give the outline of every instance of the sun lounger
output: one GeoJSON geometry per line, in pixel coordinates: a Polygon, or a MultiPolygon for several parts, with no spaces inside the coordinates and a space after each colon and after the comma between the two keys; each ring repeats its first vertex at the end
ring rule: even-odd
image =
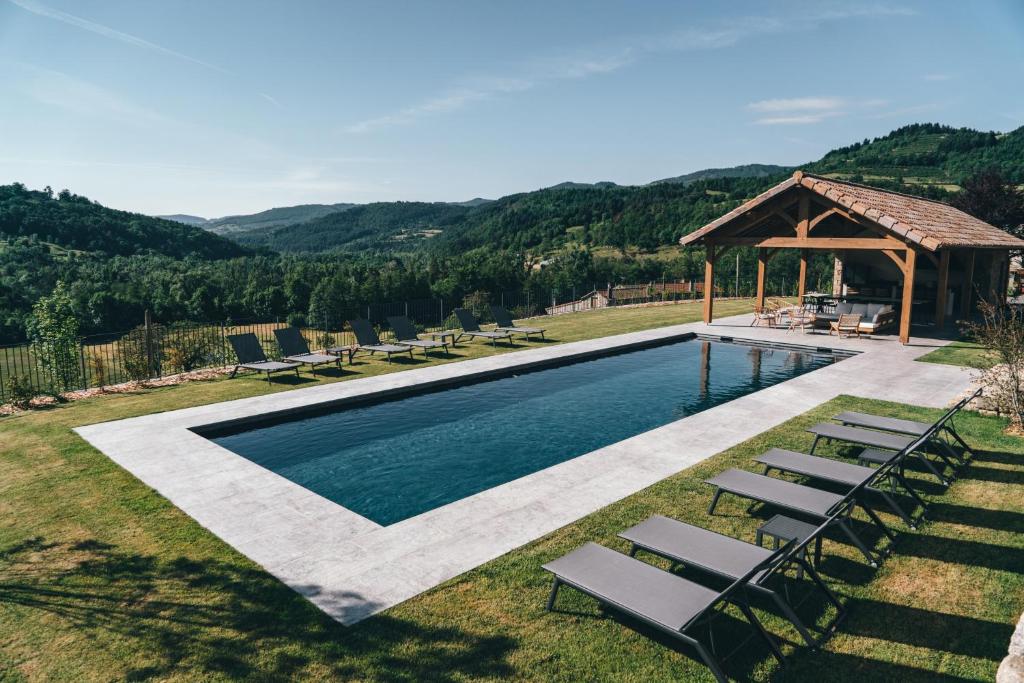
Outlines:
{"type": "MultiPolygon", "coordinates": [[[[875,477],[876,469],[828,458],[778,448],[774,448],[754,458],[755,461],[765,466],[764,474],[768,474],[773,470],[802,476],[830,483],[853,487],[875,477]]],[[[916,522],[885,489],[868,486],[866,489],[882,498],[892,509],[911,529],[916,529],[916,522]]],[[[894,467],[887,471],[891,479],[898,482],[926,512],[927,504],[910,485],[899,471],[899,467],[894,467]]],[[[885,462],[893,458],[893,453],[888,453],[885,462]]]]}
{"type": "Polygon", "coordinates": [[[479,327],[479,323],[474,315],[469,310],[461,308],[456,308],[453,312],[456,316],[461,326],[462,330],[452,343],[457,343],[463,336],[467,336],[471,338],[481,337],[480,338],[490,339],[495,347],[497,339],[503,339],[508,341],[510,345],[514,346],[514,343],[509,332],[505,331],[484,331],[479,327]]]}
{"type": "MultiPolygon", "coordinates": [[[[642,550],[682,565],[688,570],[695,569],[729,580],[735,580],[766,561],[774,553],[770,549],[660,515],[655,515],[618,535],[632,544],[631,556],[642,550]]],[[[791,621],[809,647],[817,647],[846,614],[846,609],[806,559],[795,548],[786,555],[787,561],[771,565],[751,577],[748,586],[751,591],[766,596],[772,600],[787,619],[791,621]],[[768,585],[773,578],[780,575],[792,563],[798,564],[836,609],[838,614],[821,630],[822,635],[816,639],[795,612],[792,606],[775,590],[768,585]]],[[[820,527],[800,544],[803,549],[817,539],[824,526],[820,527]]]]}
{"type": "MultiPolygon", "coordinates": [[[[940,427],[940,434],[944,434],[963,449],[964,453],[973,456],[974,452],[957,432],[953,423],[953,417],[981,393],[983,389],[979,389],[963,399],[949,409],[937,422],[932,424],[853,411],[847,411],[836,415],[833,419],[845,425],[895,433],[916,437],[922,435],[938,423],[940,427]]],[[[936,438],[935,444],[959,462],[963,463],[964,459],[945,441],[936,438]]]]}
{"type": "Polygon", "coordinates": [[[237,357],[238,361],[231,373],[230,377],[234,378],[238,370],[242,368],[266,373],[266,378],[269,383],[271,373],[281,371],[294,370],[297,377],[300,363],[273,361],[268,360],[255,334],[251,333],[235,334],[226,336],[237,357]]]}
{"type": "Polygon", "coordinates": [[[509,332],[510,334],[514,333],[523,334],[528,341],[531,334],[539,334],[544,340],[545,328],[517,326],[514,321],[510,313],[502,306],[491,305],[490,308],[497,324],[496,330],[509,332]]]}
{"type": "Polygon", "coordinates": [[[412,322],[405,316],[389,316],[387,319],[396,339],[400,344],[422,349],[425,357],[428,355],[428,349],[439,348],[443,348],[446,355],[449,355],[448,346],[444,341],[425,340],[419,339],[417,331],[412,322]]]}
{"type": "Polygon", "coordinates": [[[543,569],[554,574],[553,584],[546,608],[552,611],[560,586],[569,586],[622,613],[694,647],[719,683],[727,683],[728,679],[714,654],[713,639],[710,649],[690,633],[729,604],[735,605],[744,615],[754,630],[768,645],[774,657],[783,662],[782,652],[744,600],[736,597],[752,577],[781,559],[793,543],[777,550],[722,591],[718,592],[634,558],[594,543],[587,543],[571,553],[543,565],[543,569]]]}
{"type": "MultiPolygon", "coordinates": [[[[878,567],[878,561],[852,527],[851,517],[854,510],[858,505],[891,541],[896,537],[884,524],[874,511],[862,503],[860,493],[868,482],[863,483],[844,495],[834,493],[791,482],[737,469],[729,469],[704,482],[716,488],[707,514],[713,514],[722,493],[728,493],[757,502],[767,504],[818,520],[829,520],[829,526],[837,526],[864,556],[872,567],[878,567]]],[[[873,470],[877,474],[882,470],[873,470]]]]}
{"type": "Polygon", "coordinates": [[[340,360],[339,356],[323,353],[311,353],[308,344],[298,328],[294,327],[274,329],[276,339],[285,361],[310,365],[314,376],[318,365],[333,363],[340,369],[340,360]]]}
{"type": "MultiPolygon", "coordinates": [[[[816,435],[809,453],[814,454],[815,449],[822,439],[830,441],[838,441],[863,446],[873,449],[887,451],[901,451],[916,441],[914,437],[829,423],[819,423],[806,430],[816,435]]],[[[951,482],[935,466],[922,450],[916,450],[913,454],[943,485],[947,485],[951,482]]],[[[949,465],[954,466],[947,456],[940,452],[937,454],[949,465]]],[[[933,434],[934,430],[928,433],[933,434]]]]}
{"type": "Polygon", "coordinates": [[[332,353],[347,353],[350,364],[356,352],[365,351],[373,355],[377,353],[384,353],[390,364],[392,355],[408,353],[411,360],[413,350],[413,346],[402,344],[388,344],[382,343],[372,325],[366,319],[354,319],[347,321],[354,333],[357,341],[353,347],[337,347],[327,350],[332,353]]]}

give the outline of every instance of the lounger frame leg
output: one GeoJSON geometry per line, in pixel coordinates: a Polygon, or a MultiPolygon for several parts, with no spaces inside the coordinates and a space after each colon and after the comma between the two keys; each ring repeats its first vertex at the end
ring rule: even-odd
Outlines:
{"type": "Polygon", "coordinates": [[[712,515],[714,514],[714,510],[723,492],[723,489],[717,488],[713,496],[712,500],[707,510],[707,514],[712,515]]]}
{"type": "Polygon", "coordinates": [[[765,629],[752,610],[746,605],[741,602],[734,603],[740,609],[750,622],[756,631],[769,647],[774,657],[782,664],[784,664],[784,656],[778,646],[765,629]]]}
{"type": "Polygon", "coordinates": [[[877,559],[873,556],[868,548],[850,526],[847,519],[838,519],[835,523],[843,532],[854,545],[864,556],[867,560],[870,566],[877,568],[878,564],[877,559]]]}
{"type": "Polygon", "coordinates": [[[561,585],[561,581],[557,578],[554,578],[552,587],[546,606],[546,611],[552,611],[559,589],[561,585]]]}

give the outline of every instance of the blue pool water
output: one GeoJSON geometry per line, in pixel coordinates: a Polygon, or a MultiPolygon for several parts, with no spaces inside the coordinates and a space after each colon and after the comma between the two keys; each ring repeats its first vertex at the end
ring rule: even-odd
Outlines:
{"type": "Polygon", "coordinates": [[[212,438],[220,445],[316,493],[382,525],[391,524],[832,363],[833,356],[693,339],[376,403],[350,407],[212,438]]]}

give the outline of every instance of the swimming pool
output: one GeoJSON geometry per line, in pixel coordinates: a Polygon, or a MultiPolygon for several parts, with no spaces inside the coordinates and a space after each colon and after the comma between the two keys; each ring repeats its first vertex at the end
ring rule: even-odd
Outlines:
{"type": "Polygon", "coordinates": [[[803,349],[770,348],[698,339],[674,342],[367,404],[353,406],[208,434],[215,443],[381,525],[392,524],[835,362],[836,356],[803,349]]]}

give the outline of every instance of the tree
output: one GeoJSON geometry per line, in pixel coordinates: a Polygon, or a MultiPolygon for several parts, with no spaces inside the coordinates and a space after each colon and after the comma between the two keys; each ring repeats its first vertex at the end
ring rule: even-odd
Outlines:
{"type": "Polygon", "coordinates": [[[994,167],[974,174],[963,182],[963,191],[954,197],[952,201],[953,206],[984,221],[1003,229],[1019,237],[1024,237],[1024,195],[994,167]]]}
{"type": "Polygon", "coordinates": [[[967,324],[965,331],[981,345],[990,350],[996,362],[994,366],[982,372],[978,379],[985,389],[984,397],[987,403],[1010,419],[1009,431],[1019,434],[1024,433],[1024,312],[1014,307],[998,307],[986,302],[980,302],[979,307],[982,314],[981,321],[967,324]]]}
{"type": "Polygon", "coordinates": [[[81,360],[79,353],[79,325],[72,299],[64,283],[60,281],[49,296],[42,296],[33,307],[31,316],[28,321],[27,329],[32,345],[32,350],[42,375],[49,378],[55,391],[59,392],[80,388],[82,379],[81,360]]]}

